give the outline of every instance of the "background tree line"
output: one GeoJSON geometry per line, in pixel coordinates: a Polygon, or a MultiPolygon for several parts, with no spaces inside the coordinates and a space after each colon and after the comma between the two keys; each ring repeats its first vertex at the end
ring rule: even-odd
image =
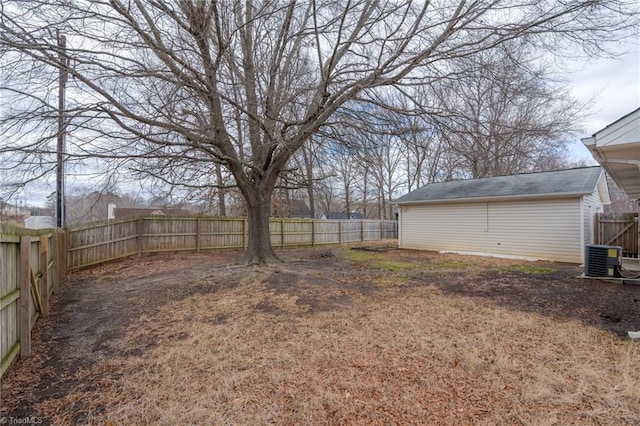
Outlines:
{"type": "Polygon", "coordinates": [[[159,191],[188,200],[203,200],[222,215],[244,207],[250,227],[246,256],[248,263],[267,263],[276,259],[270,243],[269,218],[281,199],[305,193],[312,209],[333,209],[332,200],[341,199],[345,211],[359,205],[367,215],[390,217],[390,203],[400,190],[410,190],[430,181],[485,176],[556,167],[567,161],[561,153],[580,111],[555,81],[546,60],[562,60],[569,52],[588,56],[609,55],[615,43],[638,36],[638,4],[625,0],[534,0],[423,1],[329,0],[295,1],[131,0],[4,0],[0,5],[0,167],[4,185],[18,187],[45,179],[56,169],[56,158],[62,158],[69,172],[116,182],[125,177],[150,192],[159,191]],[[56,152],[55,141],[66,138],[63,153],[56,152]],[[57,90],[68,80],[64,97],[57,90]]]}

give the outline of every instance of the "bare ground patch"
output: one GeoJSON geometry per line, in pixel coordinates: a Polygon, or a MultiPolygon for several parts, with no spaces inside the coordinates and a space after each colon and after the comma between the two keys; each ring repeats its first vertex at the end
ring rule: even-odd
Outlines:
{"type": "Polygon", "coordinates": [[[34,357],[17,362],[3,381],[0,417],[40,416],[46,424],[172,424],[181,423],[240,424],[463,424],[640,424],[639,343],[620,338],[628,330],[640,330],[640,288],[574,278],[580,273],[575,265],[514,261],[401,250],[365,252],[336,247],[282,251],[286,264],[263,269],[233,266],[238,253],[166,255],[133,259],[73,274],[54,303],[50,319],[40,322],[34,331],[34,357]]]}

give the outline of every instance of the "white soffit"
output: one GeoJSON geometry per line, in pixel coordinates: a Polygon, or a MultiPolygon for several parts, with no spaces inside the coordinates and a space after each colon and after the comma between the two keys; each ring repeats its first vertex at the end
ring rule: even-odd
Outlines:
{"type": "Polygon", "coordinates": [[[621,189],[632,199],[640,199],[640,107],[634,111],[597,132],[591,137],[582,139],[583,143],[591,152],[594,159],[599,162],[621,189]]]}

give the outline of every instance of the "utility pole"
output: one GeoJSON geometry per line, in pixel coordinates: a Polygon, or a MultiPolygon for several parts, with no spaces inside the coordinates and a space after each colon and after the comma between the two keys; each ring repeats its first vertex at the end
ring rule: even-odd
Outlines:
{"type": "Polygon", "coordinates": [[[65,112],[65,99],[66,85],[68,77],[68,60],[66,57],[66,39],[64,35],[57,33],[57,43],[59,51],[58,54],[60,64],[59,71],[59,92],[58,115],[57,150],[56,202],[56,225],[60,228],[64,226],[65,222],[66,207],[65,203],[64,166],[65,137],[66,133],[65,112]]]}

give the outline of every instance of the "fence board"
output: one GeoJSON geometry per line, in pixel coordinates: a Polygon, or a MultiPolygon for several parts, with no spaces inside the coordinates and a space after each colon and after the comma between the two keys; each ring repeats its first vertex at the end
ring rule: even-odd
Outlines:
{"type": "Polygon", "coordinates": [[[0,376],[2,376],[19,351],[18,307],[20,302],[19,298],[20,294],[18,280],[19,248],[19,236],[16,242],[16,238],[2,238],[0,245],[0,362],[0,376]]]}
{"type": "Polygon", "coordinates": [[[60,244],[62,233],[49,231],[45,234],[13,229],[11,236],[3,232],[0,236],[0,378],[18,356],[29,357],[31,350],[31,330],[39,316],[47,314],[49,297],[56,291],[65,272],[64,261],[64,245],[60,244]],[[38,307],[34,294],[40,297],[40,307],[38,307]]]}
{"type": "Polygon", "coordinates": [[[637,221],[638,213],[629,213],[608,217],[601,213],[596,215],[595,224],[595,239],[597,244],[621,246],[623,253],[623,257],[634,258],[640,257],[640,247],[639,243],[640,235],[640,225],[637,221]]]}
{"type": "MultiPolygon", "coordinates": [[[[247,223],[245,217],[209,217],[177,218],[161,216],[157,217],[145,217],[97,224],[71,229],[67,231],[69,260],[67,265],[70,270],[77,269],[113,260],[143,253],[154,253],[178,251],[195,251],[245,248],[247,243],[247,223]]],[[[279,219],[275,218],[270,221],[271,244],[276,248],[281,248],[310,245],[334,244],[397,238],[397,221],[365,220],[342,220],[279,219]]]]}
{"type": "Polygon", "coordinates": [[[26,236],[21,236],[20,248],[20,252],[18,268],[18,283],[20,291],[20,303],[18,319],[19,324],[20,336],[21,356],[26,357],[30,356],[31,350],[31,343],[30,334],[31,330],[32,308],[33,298],[31,297],[30,272],[29,264],[30,260],[29,252],[30,246],[30,237],[26,236]]]}

